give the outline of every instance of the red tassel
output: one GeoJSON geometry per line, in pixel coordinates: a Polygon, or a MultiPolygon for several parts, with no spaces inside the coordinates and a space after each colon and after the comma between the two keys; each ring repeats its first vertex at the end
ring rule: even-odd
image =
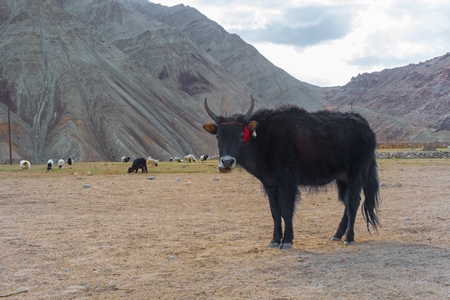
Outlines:
{"type": "Polygon", "coordinates": [[[249,140],[250,138],[250,132],[248,128],[246,127],[248,126],[244,126],[244,141],[246,144],[249,140]]]}

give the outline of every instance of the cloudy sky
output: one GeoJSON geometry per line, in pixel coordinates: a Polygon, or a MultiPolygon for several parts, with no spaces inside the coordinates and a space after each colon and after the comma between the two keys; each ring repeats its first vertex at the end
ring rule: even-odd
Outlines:
{"type": "Polygon", "coordinates": [[[169,6],[173,6],[181,3],[195,8],[210,19],[215,21],[231,33],[238,34],[243,40],[256,47],[258,51],[276,65],[300,80],[320,86],[344,85],[353,77],[360,73],[380,71],[384,69],[419,63],[450,52],[450,1],[446,0],[271,0],[250,1],[246,0],[156,0],[151,2],[169,6]]]}

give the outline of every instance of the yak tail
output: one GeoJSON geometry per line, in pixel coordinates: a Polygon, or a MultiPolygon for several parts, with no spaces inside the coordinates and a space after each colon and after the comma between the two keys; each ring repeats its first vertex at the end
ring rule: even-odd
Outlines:
{"type": "Polygon", "coordinates": [[[366,179],[363,185],[363,191],[365,199],[362,205],[362,210],[363,216],[367,223],[367,228],[370,234],[369,224],[373,226],[374,229],[377,229],[377,225],[379,225],[379,220],[377,215],[378,211],[379,195],[379,180],[377,170],[377,165],[375,157],[373,156],[368,167],[368,171],[366,179]]]}

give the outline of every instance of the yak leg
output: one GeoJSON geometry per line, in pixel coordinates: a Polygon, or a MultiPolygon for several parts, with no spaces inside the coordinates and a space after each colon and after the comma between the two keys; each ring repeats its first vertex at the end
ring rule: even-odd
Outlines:
{"type": "Polygon", "coordinates": [[[339,200],[344,203],[345,207],[344,214],[339,225],[337,230],[332,240],[341,240],[342,236],[346,233],[344,244],[354,244],[354,227],[357,211],[361,200],[360,196],[362,185],[360,181],[358,176],[348,176],[347,180],[344,181],[339,179],[337,181],[338,192],[339,200]]]}
{"type": "Polygon", "coordinates": [[[336,182],[337,183],[339,200],[345,204],[344,214],[343,215],[336,232],[332,239],[334,241],[340,241],[345,233],[346,235],[345,244],[354,244],[354,227],[357,211],[359,207],[361,198],[360,199],[361,185],[353,182],[352,186],[346,183],[346,182],[338,179],[336,182]]]}
{"type": "MultiPolygon", "coordinates": [[[[345,207],[343,215],[335,234],[334,235],[331,240],[336,241],[340,241],[345,233],[347,229],[348,221],[347,213],[347,209],[345,207]]],[[[338,190],[338,197],[341,202],[345,204],[345,199],[347,191],[347,187],[348,185],[347,183],[343,181],[338,179],[336,182],[338,190]]]]}
{"type": "Polygon", "coordinates": [[[354,244],[354,227],[357,211],[359,207],[361,198],[360,195],[361,189],[361,185],[356,185],[354,186],[353,186],[348,194],[347,202],[346,205],[346,209],[348,221],[346,236],[346,238],[344,242],[344,244],[348,245],[349,244],[354,244]]]}
{"type": "Polygon", "coordinates": [[[297,186],[294,181],[287,180],[288,178],[294,180],[293,179],[288,177],[283,181],[283,185],[279,185],[279,200],[281,208],[281,215],[284,221],[285,226],[284,231],[282,242],[279,249],[288,249],[292,247],[294,237],[293,228],[293,221],[292,223],[295,208],[296,200],[297,196],[299,192],[297,186]]]}
{"type": "Polygon", "coordinates": [[[295,177],[288,175],[284,177],[283,183],[274,187],[264,187],[269,199],[271,211],[274,222],[274,229],[273,238],[269,246],[272,248],[278,247],[281,249],[288,249],[292,247],[294,237],[293,230],[293,225],[292,221],[294,213],[296,199],[298,191],[297,185],[295,183],[295,177]],[[283,236],[282,224],[282,220],[284,220],[285,227],[283,236]]]}
{"type": "Polygon", "coordinates": [[[334,235],[331,239],[333,241],[341,241],[342,237],[345,233],[347,229],[348,223],[347,209],[344,209],[343,217],[342,218],[337,229],[335,234],[334,235]]]}
{"type": "Polygon", "coordinates": [[[274,223],[273,237],[269,245],[270,248],[279,248],[282,238],[282,228],[281,209],[278,200],[278,187],[270,187],[264,186],[264,189],[268,197],[272,216],[274,223]]]}
{"type": "Polygon", "coordinates": [[[334,241],[340,241],[343,235],[347,232],[346,237],[345,244],[354,244],[354,226],[356,215],[359,205],[361,198],[358,196],[355,202],[353,199],[349,205],[350,209],[345,208],[343,216],[340,222],[337,230],[331,240],[334,241]]]}

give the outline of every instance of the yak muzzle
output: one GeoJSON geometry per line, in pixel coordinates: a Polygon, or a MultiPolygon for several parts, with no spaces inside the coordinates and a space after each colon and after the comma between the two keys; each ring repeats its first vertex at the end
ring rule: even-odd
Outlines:
{"type": "Polygon", "coordinates": [[[236,160],[234,157],[228,156],[224,156],[219,159],[219,163],[217,168],[219,172],[226,173],[231,172],[231,169],[235,167],[236,165],[236,160]]]}

